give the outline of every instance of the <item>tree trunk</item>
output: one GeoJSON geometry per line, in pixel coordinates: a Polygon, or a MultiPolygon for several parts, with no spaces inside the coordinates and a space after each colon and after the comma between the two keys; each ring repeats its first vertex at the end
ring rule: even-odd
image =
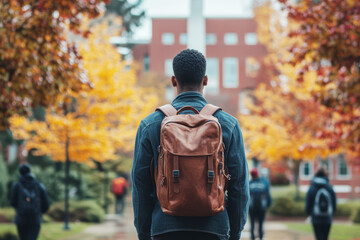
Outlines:
{"type": "Polygon", "coordinates": [[[300,197],[299,182],[299,175],[300,165],[302,161],[301,159],[299,160],[293,160],[293,169],[294,183],[296,188],[295,197],[295,201],[300,201],[300,197]]]}

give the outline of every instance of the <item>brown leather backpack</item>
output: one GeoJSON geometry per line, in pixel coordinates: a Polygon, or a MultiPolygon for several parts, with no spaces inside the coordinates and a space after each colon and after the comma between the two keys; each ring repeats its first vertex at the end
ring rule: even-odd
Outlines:
{"type": "Polygon", "coordinates": [[[168,104],[159,108],[166,116],[162,122],[160,136],[159,157],[157,167],[155,170],[155,179],[157,194],[163,213],[175,216],[212,216],[224,210],[225,198],[224,190],[225,184],[225,177],[229,179],[229,176],[225,174],[224,165],[224,147],[223,147],[221,126],[218,121],[218,119],[212,115],[221,108],[208,104],[199,112],[194,108],[190,106],[186,106],[177,111],[172,105],[168,104]],[[197,114],[178,114],[185,110],[190,110],[197,114]]]}

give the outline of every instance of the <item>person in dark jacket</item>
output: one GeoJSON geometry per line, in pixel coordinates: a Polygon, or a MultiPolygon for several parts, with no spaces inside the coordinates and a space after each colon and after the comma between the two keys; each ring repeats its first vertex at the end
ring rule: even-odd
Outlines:
{"type": "Polygon", "coordinates": [[[18,233],[20,240],[36,240],[38,236],[40,230],[40,226],[42,221],[42,214],[48,210],[49,206],[49,201],[47,193],[45,187],[41,183],[37,181],[31,173],[31,167],[27,164],[21,164],[19,168],[20,177],[18,182],[14,183],[11,190],[11,204],[16,210],[15,223],[17,226],[18,233]]]}
{"type": "MultiPolygon", "coordinates": [[[[247,218],[249,198],[249,178],[248,167],[245,155],[243,138],[237,119],[219,109],[214,115],[220,123],[225,151],[225,164],[231,177],[227,189],[228,195],[225,210],[213,216],[190,217],[186,216],[172,216],[164,213],[157,198],[156,189],[152,175],[159,155],[158,148],[160,144],[160,133],[161,123],[165,116],[161,111],[156,111],[142,120],[138,129],[135,146],[132,173],[132,179],[134,219],[134,223],[140,240],[163,240],[192,239],[201,240],[224,239],[239,240],[247,218]],[[154,159],[154,164],[152,167],[152,159],[154,159]]],[[[207,103],[202,94],[204,88],[207,84],[208,79],[205,75],[206,67],[206,59],[199,51],[187,49],[180,52],[173,60],[173,68],[175,76],[171,77],[172,86],[176,88],[177,96],[171,104],[176,110],[189,105],[200,111],[207,103]]]]}
{"type": "Polygon", "coordinates": [[[253,168],[250,173],[252,178],[249,184],[250,192],[250,202],[249,213],[251,226],[250,227],[251,235],[251,239],[253,240],[255,239],[255,235],[254,231],[255,227],[255,222],[258,222],[258,232],[260,240],[262,240],[264,234],[263,227],[263,223],[265,219],[266,213],[266,209],[270,206],[272,201],[268,182],[264,179],[259,177],[259,174],[257,168],[253,168]]]}
{"type": "Polygon", "coordinates": [[[312,179],[311,184],[306,196],[306,203],[305,208],[307,215],[311,217],[311,220],[315,234],[317,240],[327,240],[330,230],[332,222],[333,215],[336,210],[337,202],[336,195],[332,187],[329,183],[326,169],[320,168],[316,173],[314,178],[312,179]]]}

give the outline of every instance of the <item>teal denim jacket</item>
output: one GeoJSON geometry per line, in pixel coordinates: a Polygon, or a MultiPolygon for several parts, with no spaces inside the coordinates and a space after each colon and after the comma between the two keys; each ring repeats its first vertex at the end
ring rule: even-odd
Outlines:
{"type": "MultiPolygon", "coordinates": [[[[237,119],[222,111],[217,111],[214,115],[219,121],[222,128],[223,142],[225,145],[225,163],[231,176],[228,186],[226,209],[215,216],[205,217],[183,217],[171,216],[163,213],[156,195],[156,188],[153,182],[152,171],[157,164],[158,154],[158,147],[160,143],[160,133],[161,123],[164,117],[163,113],[159,111],[155,111],[141,121],[136,138],[132,171],[132,193],[134,216],[134,223],[140,240],[150,240],[152,236],[174,231],[195,231],[206,232],[218,235],[220,239],[238,240],[246,222],[249,202],[249,176],[242,134],[237,119]],[[154,165],[151,167],[152,159],[154,159],[154,165]]],[[[201,94],[197,92],[185,92],[180,94],[173,100],[172,104],[178,111],[181,107],[189,105],[194,107],[200,111],[207,103],[201,94]]]]}

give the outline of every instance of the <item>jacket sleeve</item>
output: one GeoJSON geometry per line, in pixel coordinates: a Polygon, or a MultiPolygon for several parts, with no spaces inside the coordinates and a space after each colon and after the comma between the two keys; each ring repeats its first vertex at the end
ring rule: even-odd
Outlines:
{"type": "Polygon", "coordinates": [[[243,229],[247,219],[250,195],[249,194],[249,175],[247,161],[245,156],[245,152],[243,139],[241,131],[238,123],[236,123],[232,132],[230,143],[228,147],[227,158],[227,166],[231,179],[228,184],[228,195],[227,210],[229,218],[230,226],[230,240],[236,240],[240,239],[241,233],[243,229]]]}
{"type": "Polygon", "coordinates": [[[152,149],[150,141],[148,135],[147,128],[144,122],[142,121],[138,129],[135,144],[133,164],[132,171],[132,196],[134,216],[134,224],[136,228],[138,235],[139,240],[151,240],[150,232],[152,219],[152,213],[154,205],[153,191],[154,187],[152,182],[152,178],[150,172],[150,164],[153,157],[152,149]]]}
{"type": "Polygon", "coordinates": [[[310,216],[311,215],[314,204],[315,192],[315,187],[311,185],[310,186],[310,187],[306,195],[305,208],[305,209],[307,216],[310,216]]]}
{"type": "Polygon", "coordinates": [[[40,194],[41,204],[41,209],[42,213],[46,213],[48,211],[50,204],[49,199],[45,186],[43,184],[39,183],[40,194]]]}
{"type": "Polygon", "coordinates": [[[269,183],[266,179],[265,181],[267,194],[267,207],[270,207],[272,203],[272,198],[270,192],[270,188],[269,183]]]}
{"type": "Polygon", "coordinates": [[[10,199],[10,203],[15,209],[17,206],[18,195],[19,183],[14,183],[12,186],[11,190],[10,199]]]}

